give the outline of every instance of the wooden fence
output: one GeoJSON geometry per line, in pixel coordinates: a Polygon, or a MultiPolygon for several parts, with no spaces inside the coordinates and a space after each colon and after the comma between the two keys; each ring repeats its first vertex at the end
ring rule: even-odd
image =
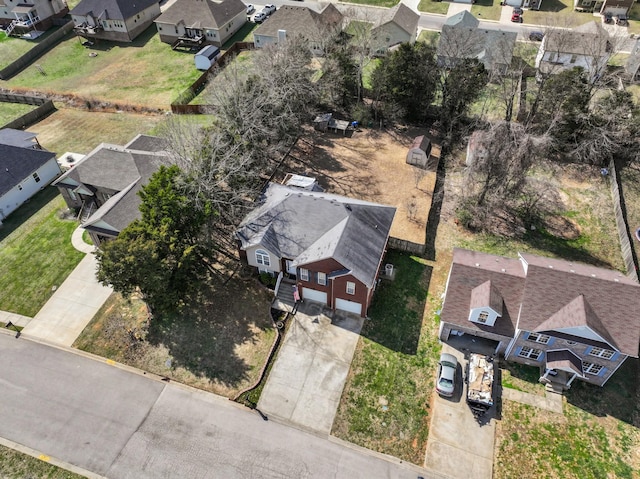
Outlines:
{"type": "Polygon", "coordinates": [[[14,76],[33,63],[35,60],[61,42],[66,35],[73,30],[74,25],[73,21],[68,21],[56,31],[42,40],[27,52],[16,60],[0,71],[0,79],[7,80],[14,76]]]}
{"type": "Polygon", "coordinates": [[[56,110],[53,101],[45,98],[32,96],[7,93],[0,92],[0,102],[27,104],[37,106],[37,108],[2,126],[0,129],[5,128],[21,129],[26,128],[47,116],[52,112],[56,110]]]}
{"type": "Polygon", "coordinates": [[[612,161],[609,167],[609,176],[611,180],[611,188],[616,225],[621,247],[621,251],[626,270],[628,276],[640,282],[640,272],[638,266],[638,260],[636,256],[632,245],[633,239],[626,220],[626,209],[624,203],[624,199],[619,184],[620,180],[618,172],[614,161],[612,161]]]}
{"type": "Polygon", "coordinates": [[[183,91],[171,105],[171,109],[174,114],[201,114],[205,113],[214,107],[210,105],[193,105],[189,104],[205,87],[208,81],[213,77],[230,61],[241,51],[250,50],[255,48],[253,42],[236,42],[218,58],[215,64],[196,79],[187,89],[183,91]]]}
{"type": "Polygon", "coordinates": [[[420,256],[423,256],[425,252],[425,245],[423,244],[414,243],[409,241],[396,238],[392,237],[389,237],[388,246],[391,248],[395,249],[420,256]]]}

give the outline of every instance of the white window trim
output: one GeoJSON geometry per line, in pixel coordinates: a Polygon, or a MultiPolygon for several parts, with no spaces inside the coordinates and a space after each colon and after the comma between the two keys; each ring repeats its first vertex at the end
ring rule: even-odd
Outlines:
{"type": "Polygon", "coordinates": [[[550,336],[533,332],[530,332],[528,337],[527,339],[534,342],[544,344],[548,344],[550,340],[550,336]]]}
{"type": "Polygon", "coordinates": [[[326,286],[327,282],[327,280],[326,273],[320,272],[318,272],[317,275],[317,280],[318,284],[325,286],[326,286]]]}
{"type": "Polygon", "coordinates": [[[309,281],[309,270],[304,268],[300,268],[300,279],[304,281],[309,281]]]}
{"type": "Polygon", "coordinates": [[[531,348],[527,346],[523,346],[521,350],[518,352],[518,356],[523,358],[535,360],[539,360],[542,354],[542,351],[537,349],[531,348]]]}
{"type": "Polygon", "coordinates": [[[589,352],[590,357],[591,356],[598,357],[604,359],[611,359],[615,354],[615,352],[611,350],[606,349],[597,347],[593,347],[589,352]]]}
{"type": "Polygon", "coordinates": [[[270,257],[269,253],[264,250],[260,249],[255,251],[256,263],[259,265],[266,266],[270,266],[270,257]]]}
{"type": "Polygon", "coordinates": [[[583,361],[582,363],[584,372],[587,374],[589,374],[597,376],[601,373],[604,366],[597,364],[583,361]]]}
{"type": "Polygon", "coordinates": [[[346,286],[346,293],[351,295],[355,295],[356,285],[354,282],[351,282],[347,281],[346,286]]]}

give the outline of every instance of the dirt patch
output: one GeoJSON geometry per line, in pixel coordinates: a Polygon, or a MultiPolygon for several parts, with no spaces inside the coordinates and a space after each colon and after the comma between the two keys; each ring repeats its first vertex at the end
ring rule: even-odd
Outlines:
{"type": "MultiPolygon", "coordinates": [[[[437,173],[420,169],[406,163],[407,151],[415,136],[428,133],[423,130],[411,130],[404,132],[362,129],[346,135],[330,133],[322,133],[307,129],[302,137],[291,151],[292,160],[285,166],[297,172],[315,176],[327,192],[364,200],[395,206],[397,210],[390,236],[424,245],[426,233],[426,224],[437,173]],[[300,162],[306,171],[300,171],[300,162]]],[[[439,157],[439,147],[433,147],[432,154],[439,157]]]]}
{"type": "Polygon", "coordinates": [[[545,218],[544,225],[545,229],[551,234],[556,237],[567,240],[574,240],[580,237],[581,233],[581,227],[572,219],[556,215],[552,215],[545,218]]]}

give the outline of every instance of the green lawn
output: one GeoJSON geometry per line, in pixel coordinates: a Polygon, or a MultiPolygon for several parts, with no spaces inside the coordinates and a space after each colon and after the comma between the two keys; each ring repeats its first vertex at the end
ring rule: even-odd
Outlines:
{"type": "Polygon", "coordinates": [[[431,276],[431,267],[422,259],[392,250],[385,261],[394,264],[396,275],[393,281],[384,281],[376,292],[370,312],[370,320],[365,322],[333,427],[333,434],[350,442],[418,464],[423,463],[429,424],[429,405],[433,383],[433,376],[440,348],[436,337],[437,325],[433,313],[439,306],[439,300],[430,299],[426,315],[427,292],[431,276]]]}
{"type": "Polygon", "coordinates": [[[640,34],[640,3],[634,2],[629,12],[629,22],[628,33],[640,34]]]}
{"type": "Polygon", "coordinates": [[[434,0],[420,0],[418,7],[418,10],[421,12],[439,14],[446,15],[448,11],[449,6],[449,2],[438,1],[434,0]]]}
{"type": "Polygon", "coordinates": [[[43,460],[33,457],[0,445],[0,470],[2,479],[34,479],[38,478],[45,479],[82,479],[84,476],[76,474],[50,464],[43,460]]]}
{"type": "Polygon", "coordinates": [[[61,284],[80,261],[84,255],[73,248],[70,241],[72,233],[77,226],[77,221],[59,219],[59,211],[65,207],[64,201],[53,187],[47,187],[14,212],[3,222],[3,226],[0,230],[0,263],[2,267],[0,278],[0,309],[33,317],[53,293],[52,288],[61,284]]]}
{"type": "Polygon", "coordinates": [[[4,68],[27,52],[37,44],[46,38],[57,29],[52,28],[35,40],[26,40],[21,38],[11,37],[7,37],[4,32],[0,33],[0,69],[4,68]]]}
{"type": "Polygon", "coordinates": [[[419,36],[418,36],[417,40],[427,43],[434,46],[437,46],[440,36],[440,32],[436,31],[428,30],[422,30],[419,36]]]}
{"type": "Polygon", "coordinates": [[[573,4],[573,0],[543,0],[540,11],[532,10],[525,11],[523,17],[524,23],[534,25],[539,25],[543,27],[551,27],[572,28],[593,21],[601,22],[599,18],[595,17],[590,13],[574,11],[573,4]]]}
{"type": "Polygon", "coordinates": [[[224,68],[224,72],[220,72],[216,76],[209,80],[205,87],[190,103],[202,105],[215,105],[217,102],[214,94],[226,80],[225,72],[230,75],[235,69],[235,74],[242,80],[246,80],[250,73],[253,67],[253,58],[254,52],[250,51],[242,51],[230,62],[224,68]]]}
{"type": "Polygon", "coordinates": [[[0,128],[4,125],[10,122],[27,113],[36,107],[36,106],[24,104],[16,103],[0,102],[0,128]]]}
{"type": "Polygon", "coordinates": [[[478,17],[481,20],[493,20],[497,21],[500,20],[501,12],[502,8],[503,8],[500,4],[500,0],[477,0],[477,2],[472,5],[471,12],[474,16],[478,17]]]}
{"type": "Polygon", "coordinates": [[[222,49],[225,50],[231,47],[234,43],[239,42],[253,42],[253,32],[259,25],[255,23],[248,21],[222,46],[222,49]]]}
{"type": "Polygon", "coordinates": [[[130,44],[120,44],[103,41],[91,49],[83,47],[77,37],[71,35],[56,47],[37,61],[45,76],[33,65],[29,67],[6,83],[10,87],[33,89],[47,92],[64,93],[96,101],[104,100],[115,103],[121,102],[136,105],[167,109],[173,99],[196,79],[200,74],[195,68],[192,54],[173,51],[169,45],[161,42],[154,25],[152,26],[130,44]]]}
{"type": "Polygon", "coordinates": [[[380,64],[381,60],[378,58],[374,58],[366,64],[363,70],[363,83],[364,87],[368,89],[372,88],[371,77],[376,67],[380,64]]]}

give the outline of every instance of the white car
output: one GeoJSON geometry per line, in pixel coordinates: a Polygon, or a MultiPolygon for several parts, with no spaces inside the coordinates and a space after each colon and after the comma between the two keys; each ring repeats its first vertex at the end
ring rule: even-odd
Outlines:
{"type": "Polygon", "coordinates": [[[265,21],[268,17],[268,15],[262,11],[260,12],[258,12],[254,17],[254,22],[257,23],[261,23],[265,21]]]}
{"type": "Polygon", "coordinates": [[[275,12],[276,10],[276,6],[272,4],[267,4],[262,10],[262,12],[266,14],[268,16],[275,12]]]}
{"type": "Polygon", "coordinates": [[[253,4],[247,4],[246,10],[246,14],[249,15],[251,15],[255,10],[255,8],[253,4]]]}
{"type": "Polygon", "coordinates": [[[455,356],[447,353],[442,353],[438,365],[438,372],[436,382],[436,390],[441,396],[448,397],[452,397],[455,389],[455,379],[458,361],[455,356]]]}

